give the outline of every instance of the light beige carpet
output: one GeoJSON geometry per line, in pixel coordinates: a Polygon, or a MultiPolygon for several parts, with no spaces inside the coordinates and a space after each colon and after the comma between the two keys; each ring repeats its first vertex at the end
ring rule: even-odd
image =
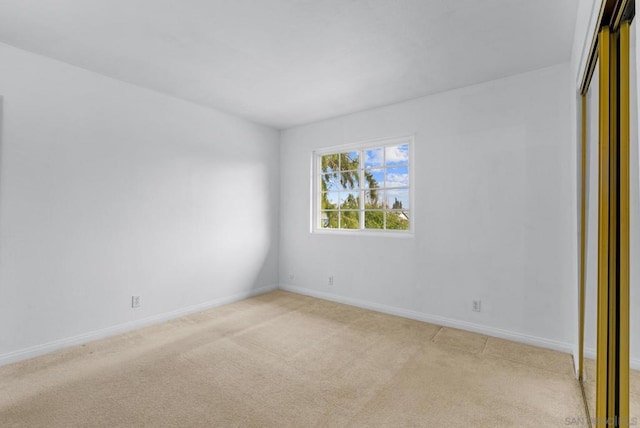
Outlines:
{"type": "Polygon", "coordinates": [[[281,291],[277,291],[137,331],[0,368],[0,427],[351,427],[566,427],[568,421],[585,417],[579,384],[574,378],[570,355],[369,311],[281,291]]]}

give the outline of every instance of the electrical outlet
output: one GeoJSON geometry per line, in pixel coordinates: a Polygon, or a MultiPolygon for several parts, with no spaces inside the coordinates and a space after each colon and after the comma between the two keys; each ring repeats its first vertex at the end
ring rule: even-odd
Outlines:
{"type": "Polygon", "coordinates": [[[333,286],[334,284],[334,276],[332,275],[328,277],[328,284],[329,286],[333,286]]]}
{"type": "Polygon", "coordinates": [[[481,300],[473,300],[472,310],[475,312],[481,312],[481,300]]]}
{"type": "Polygon", "coordinates": [[[132,296],[131,301],[131,306],[132,308],[136,308],[140,306],[140,296],[132,296]]]}

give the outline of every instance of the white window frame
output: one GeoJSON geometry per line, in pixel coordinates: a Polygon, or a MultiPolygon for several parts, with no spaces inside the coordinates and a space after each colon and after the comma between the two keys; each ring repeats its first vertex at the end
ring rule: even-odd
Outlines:
{"type": "Polygon", "coordinates": [[[414,135],[397,137],[371,140],[365,142],[346,144],[319,149],[312,152],[311,203],[310,230],[311,234],[326,235],[375,236],[402,237],[413,237],[415,233],[415,227],[416,209],[414,199],[415,188],[414,169],[415,150],[414,135]],[[322,190],[320,177],[322,156],[347,152],[359,151],[360,160],[359,165],[360,183],[364,183],[364,151],[376,148],[383,148],[400,145],[408,145],[409,155],[408,167],[409,179],[408,191],[409,195],[409,230],[381,229],[364,229],[364,214],[365,210],[364,193],[360,189],[360,229],[333,229],[320,227],[319,220],[321,209],[321,200],[322,190]]]}

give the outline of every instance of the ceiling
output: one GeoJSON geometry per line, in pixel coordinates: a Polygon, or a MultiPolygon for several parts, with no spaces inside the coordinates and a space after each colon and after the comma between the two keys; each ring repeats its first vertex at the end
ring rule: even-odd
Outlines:
{"type": "Polygon", "coordinates": [[[128,82],[231,113],[265,125],[281,129],[553,65],[569,60],[578,0],[124,0],[0,0],[0,41],[128,82]]]}

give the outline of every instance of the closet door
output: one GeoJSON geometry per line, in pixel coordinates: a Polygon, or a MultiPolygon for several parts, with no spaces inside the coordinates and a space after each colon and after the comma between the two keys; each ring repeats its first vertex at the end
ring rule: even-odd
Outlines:
{"type": "Polygon", "coordinates": [[[631,231],[633,218],[637,227],[638,207],[633,207],[640,178],[637,174],[637,159],[631,163],[632,133],[637,131],[637,109],[630,112],[636,104],[635,75],[635,50],[632,46],[632,22],[635,12],[633,0],[604,0],[580,89],[581,101],[581,169],[580,292],[580,350],[578,370],[590,419],[596,427],[628,427],[636,424],[637,403],[634,396],[636,373],[632,370],[630,349],[638,346],[630,333],[631,297],[635,297],[631,290],[631,276],[635,265],[630,255],[638,246],[632,246],[631,231]]]}

